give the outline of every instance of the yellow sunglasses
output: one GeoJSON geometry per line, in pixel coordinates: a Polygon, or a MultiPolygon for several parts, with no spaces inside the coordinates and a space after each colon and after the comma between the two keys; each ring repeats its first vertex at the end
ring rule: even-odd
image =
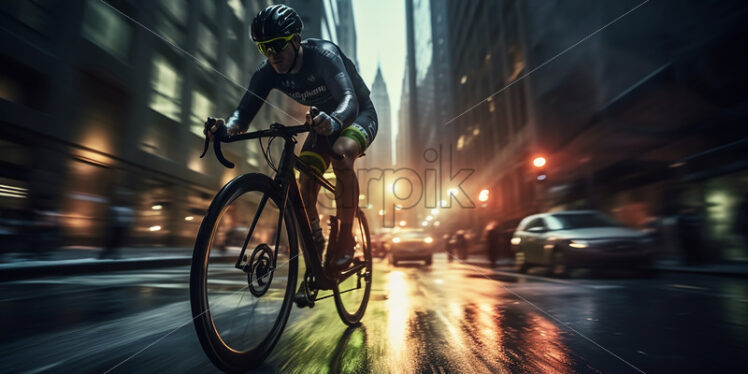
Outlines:
{"type": "Polygon", "coordinates": [[[277,37],[266,41],[258,42],[257,45],[258,49],[263,55],[267,56],[271,52],[277,53],[284,49],[288,45],[289,41],[293,38],[295,34],[290,34],[292,35],[277,37]]]}

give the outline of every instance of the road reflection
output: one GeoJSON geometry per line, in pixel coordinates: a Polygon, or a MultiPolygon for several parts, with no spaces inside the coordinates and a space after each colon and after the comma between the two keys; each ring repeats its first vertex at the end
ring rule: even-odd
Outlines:
{"type": "Polygon", "coordinates": [[[409,360],[406,359],[408,351],[405,347],[408,331],[409,307],[409,287],[403,272],[395,270],[387,274],[387,289],[389,296],[387,302],[387,309],[388,313],[387,322],[389,353],[388,361],[395,367],[403,368],[403,370],[410,371],[409,360]]]}

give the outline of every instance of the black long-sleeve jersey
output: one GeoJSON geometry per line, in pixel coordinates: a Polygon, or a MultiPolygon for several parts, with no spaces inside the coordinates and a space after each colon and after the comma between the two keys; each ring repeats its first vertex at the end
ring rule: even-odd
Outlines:
{"type": "Polygon", "coordinates": [[[278,89],[302,105],[315,106],[342,122],[343,127],[350,125],[356,118],[360,104],[368,103],[370,92],[352,63],[333,42],[312,38],[302,41],[303,59],[301,68],[296,74],[277,74],[266,59],[259,65],[250,82],[249,91],[245,93],[238,107],[229,118],[227,122],[227,126],[238,126],[241,130],[246,131],[272,88],[278,89]]]}

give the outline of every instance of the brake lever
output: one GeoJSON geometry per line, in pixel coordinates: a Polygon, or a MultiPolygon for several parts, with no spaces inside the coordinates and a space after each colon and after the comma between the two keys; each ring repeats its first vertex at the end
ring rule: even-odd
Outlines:
{"type": "Polygon", "coordinates": [[[228,137],[226,128],[222,126],[214,136],[215,138],[213,145],[214,145],[214,152],[217,158],[225,167],[230,168],[234,168],[235,165],[224,157],[221,150],[221,141],[228,137]]]}
{"type": "Polygon", "coordinates": [[[201,153],[200,158],[204,158],[204,157],[207,152],[209,145],[210,140],[206,132],[207,131],[216,123],[216,119],[212,117],[209,117],[204,126],[204,130],[205,136],[204,146],[202,154],[201,153]]]}

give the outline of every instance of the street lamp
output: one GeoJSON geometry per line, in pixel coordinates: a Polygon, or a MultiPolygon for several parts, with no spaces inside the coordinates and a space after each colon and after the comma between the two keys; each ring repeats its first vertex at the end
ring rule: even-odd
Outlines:
{"type": "Polygon", "coordinates": [[[542,156],[538,156],[534,158],[532,163],[536,170],[536,180],[541,181],[543,181],[547,179],[547,174],[545,168],[547,164],[547,160],[542,156]]]}

